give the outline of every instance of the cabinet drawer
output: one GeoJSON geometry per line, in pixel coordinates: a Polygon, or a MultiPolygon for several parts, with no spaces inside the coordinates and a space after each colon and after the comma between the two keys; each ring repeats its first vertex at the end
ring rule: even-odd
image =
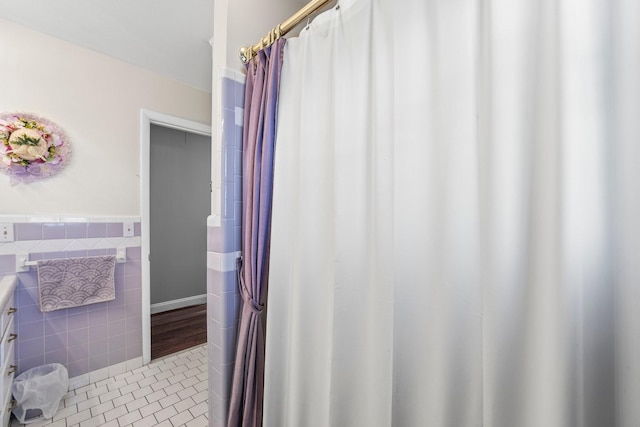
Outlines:
{"type": "Polygon", "coordinates": [[[14,295],[12,294],[8,301],[2,308],[0,319],[0,329],[4,335],[8,326],[11,321],[15,316],[17,309],[14,302],[14,295]]]}
{"type": "Polygon", "coordinates": [[[13,351],[7,356],[6,364],[2,365],[1,375],[0,382],[0,401],[4,401],[7,396],[11,396],[11,386],[13,382],[17,368],[15,364],[15,360],[13,351]]]}
{"type": "Polygon", "coordinates": [[[3,399],[4,404],[0,418],[0,426],[5,427],[9,426],[10,417],[14,402],[10,393],[3,399]]]}
{"type": "Polygon", "coordinates": [[[14,325],[13,318],[11,318],[4,334],[0,343],[0,370],[4,370],[6,365],[6,361],[8,357],[13,355],[15,342],[17,338],[17,334],[14,333],[14,325]]]}

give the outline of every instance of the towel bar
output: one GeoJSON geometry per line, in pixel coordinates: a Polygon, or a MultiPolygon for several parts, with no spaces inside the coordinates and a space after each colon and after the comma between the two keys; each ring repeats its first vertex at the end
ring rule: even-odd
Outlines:
{"type": "MultiPolygon", "coordinates": [[[[27,256],[23,255],[18,257],[17,262],[17,266],[19,267],[19,271],[22,270],[22,271],[26,270],[30,266],[37,266],[38,261],[30,261],[27,256]]],[[[116,263],[121,263],[126,262],[126,252],[123,250],[118,250],[116,257],[116,263]]]]}

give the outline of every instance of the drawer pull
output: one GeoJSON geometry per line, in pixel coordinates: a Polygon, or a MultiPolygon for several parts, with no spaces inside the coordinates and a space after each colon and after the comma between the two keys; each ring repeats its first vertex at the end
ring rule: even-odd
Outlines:
{"type": "Polygon", "coordinates": [[[7,313],[9,315],[13,314],[17,312],[17,308],[13,307],[10,307],[7,313]]]}
{"type": "Polygon", "coordinates": [[[7,342],[11,342],[17,339],[18,335],[14,333],[10,333],[9,336],[10,336],[8,340],[7,341],[7,342]]]}
{"type": "Polygon", "coordinates": [[[8,370],[7,375],[9,376],[13,374],[17,371],[17,366],[15,365],[10,365],[10,369],[8,370]]]}

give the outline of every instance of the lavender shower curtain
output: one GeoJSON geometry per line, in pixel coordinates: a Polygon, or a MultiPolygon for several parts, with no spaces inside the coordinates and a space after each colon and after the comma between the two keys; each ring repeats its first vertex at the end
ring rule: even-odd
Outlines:
{"type": "Polygon", "coordinates": [[[228,427],[253,427],[262,425],[264,373],[265,328],[264,323],[268,284],[274,152],[278,94],[285,39],[280,39],[270,47],[263,50],[247,64],[243,141],[243,209],[242,248],[243,260],[238,269],[242,307],[228,421],[228,427]]]}

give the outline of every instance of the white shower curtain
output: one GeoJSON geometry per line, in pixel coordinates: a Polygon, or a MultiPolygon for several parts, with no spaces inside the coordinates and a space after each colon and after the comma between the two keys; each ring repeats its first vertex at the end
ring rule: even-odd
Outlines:
{"type": "Polygon", "coordinates": [[[265,427],[390,426],[588,427],[639,426],[640,418],[640,289],[640,6],[636,0],[344,0],[287,43],[282,74],[277,135],[267,328],[264,421],[265,427]]]}

